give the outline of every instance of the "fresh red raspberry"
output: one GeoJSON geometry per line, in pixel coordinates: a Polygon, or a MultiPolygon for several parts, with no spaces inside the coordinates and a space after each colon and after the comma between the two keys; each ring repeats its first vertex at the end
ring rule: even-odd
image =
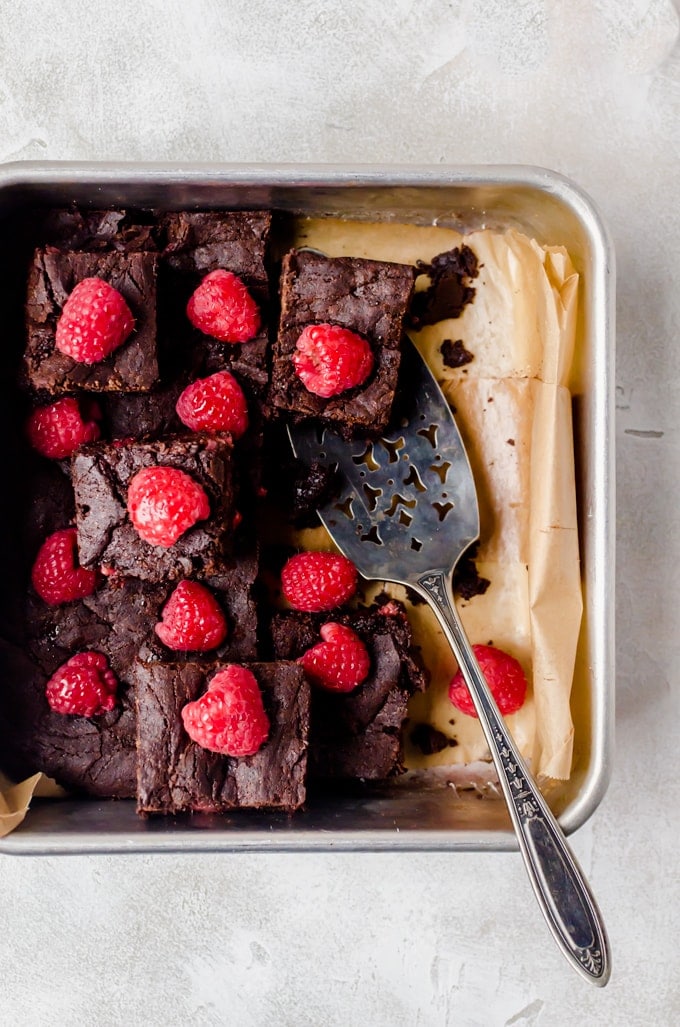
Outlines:
{"type": "Polygon", "coordinates": [[[56,349],[80,363],[93,364],[103,360],[122,345],[134,329],[135,320],[123,296],[105,280],[95,277],[80,280],[65,303],[56,328],[55,341],[56,349]]]}
{"type": "Polygon", "coordinates": [[[185,580],[180,582],[168,600],[162,612],[162,621],[155,626],[156,634],[168,648],[178,651],[207,651],[215,648],[223,642],[227,635],[227,626],[222,609],[213,595],[206,587],[194,581],[185,580]]]}
{"type": "Polygon", "coordinates": [[[308,612],[328,611],[349,600],[356,593],[357,583],[357,571],[353,563],[343,555],[324,552],[303,552],[290,558],[283,567],[281,574],[282,595],[293,608],[308,612]]]}
{"type": "MultiPolygon", "coordinates": [[[[476,644],[472,647],[491,692],[502,715],[509,715],[520,709],[526,699],[527,681],[519,661],[502,650],[488,645],[476,644]]],[[[460,669],[451,681],[449,688],[449,698],[453,705],[463,713],[473,717],[478,717],[471,696],[460,669]]]]}
{"type": "Polygon", "coordinates": [[[61,666],[46,684],[46,696],[51,709],[56,713],[91,717],[112,710],[116,704],[117,677],[110,669],[106,656],[97,651],[87,651],[78,653],[61,666]]]}
{"type": "MultiPolygon", "coordinates": [[[[29,441],[32,447],[43,456],[54,459],[62,459],[70,456],[84,443],[97,440],[100,436],[100,429],[95,420],[84,421],[78,401],[74,398],[63,398],[51,404],[36,408],[29,417],[26,428],[29,441]]],[[[95,409],[100,417],[101,415],[95,406],[90,415],[95,416],[95,409]]]]}
{"type": "Polygon", "coordinates": [[[89,596],[95,591],[98,580],[98,572],[77,566],[77,532],[75,527],[58,531],[48,536],[39,550],[32,569],[31,579],[34,589],[45,602],[51,605],[59,605],[89,596]]]}
{"type": "Polygon", "coordinates": [[[181,711],[183,723],[188,735],[196,744],[210,751],[234,757],[254,755],[266,741],[270,728],[270,722],[264,709],[261,691],[254,675],[246,667],[231,664],[216,673],[210,681],[206,692],[197,701],[188,703],[181,711]]]}
{"type": "Polygon", "coordinates": [[[321,627],[320,634],[323,641],[306,651],[298,660],[313,684],[335,692],[350,692],[363,682],[368,676],[370,668],[370,659],[367,649],[356,633],[350,628],[330,621],[321,627]]]}
{"type": "Polygon", "coordinates": [[[141,538],[152,545],[167,547],[172,546],[193,524],[210,516],[209,501],[203,488],[186,473],[178,469],[166,466],[142,468],[131,480],[128,489],[127,509],[133,524],[141,538]]]}
{"type": "Polygon", "coordinates": [[[238,381],[226,370],[195,381],[188,385],[181,394],[176,404],[176,410],[181,422],[194,431],[227,431],[236,439],[242,436],[248,428],[248,412],[246,399],[238,381]]]}
{"type": "Polygon", "coordinates": [[[218,269],[207,274],[189,300],[187,307],[187,315],[192,324],[202,332],[220,341],[230,343],[241,343],[249,341],[257,335],[261,321],[257,304],[241,279],[231,272],[222,269],[218,269]]]}
{"type": "Polygon", "coordinates": [[[297,341],[296,352],[292,358],[296,373],[308,391],[323,398],[330,398],[365,382],[373,369],[374,359],[370,345],[365,338],[347,329],[332,324],[316,324],[305,327],[297,341]]]}

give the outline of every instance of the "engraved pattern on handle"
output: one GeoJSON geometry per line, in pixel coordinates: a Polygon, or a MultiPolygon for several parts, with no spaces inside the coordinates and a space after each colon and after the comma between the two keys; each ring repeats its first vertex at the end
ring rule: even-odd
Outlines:
{"type": "Polygon", "coordinates": [[[471,694],[494,761],[532,886],[552,933],[565,954],[582,976],[599,985],[606,985],[610,974],[609,947],[599,911],[590,890],[558,824],[530,774],[504,723],[480,669],[450,596],[450,577],[440,571],[431,571],[417,579],[417,590],[430,601],[456,657],[471,694]]]}

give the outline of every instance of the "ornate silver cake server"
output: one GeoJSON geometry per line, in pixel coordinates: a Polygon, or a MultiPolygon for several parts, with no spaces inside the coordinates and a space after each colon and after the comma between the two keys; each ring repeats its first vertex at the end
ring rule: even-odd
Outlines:
{"type": "Polygon", "coordinates": [[[389,430],[378,440],[346,442],[329,430],[307,425],[290,426],[289,432],[295,455],[301,460],[335,469],[340,483],[340,495],[318,511],[322,521],[341,552],[351,559],[365,578],[400,583],[414,589],[432,607],[453,650],[471,694],[489,747],[533,889],[549,926],[564,955],[583,977],[603,987],[610,976],[609,946],[599,910],[564,835],[512,739],[487,686],[453,603],[452,576],[459,559],[479,535],[479,513],[476,489],[467,455],[450,407],[431,372],[414,346],[407,344],[401,380],[408,383],[389,430]]]}

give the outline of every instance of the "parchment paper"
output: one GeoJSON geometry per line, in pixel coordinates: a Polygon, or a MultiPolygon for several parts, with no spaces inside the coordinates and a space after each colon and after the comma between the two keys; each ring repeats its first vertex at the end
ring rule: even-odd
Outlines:
{"type": "MultiPolygon", "coordinates": [[[[466,243],[474,250],[481,265],[474,302],[466,307],[461,317],[424,328],[412,336],[430,364],[453,405],[468,450],[479,493],[482,533],[477,562],[479,573],[492,581],[487,593],[458,604],[463,622],[472,642],[492,642],[519,658],[532,684],[524,707],[506,720],[518,744],[540,777],[568,778],[571,766],[573,731],[569,700],[582,607],[577,533],[570,395],[566,387],[574,348],[578,278],[564,247],[542,247],[517,231],[462,234],[445,228],[300,218],[293,244],[313,246],[327,253],[413,263],[466,243]],[[439,349],[444,339],[462,340],[475,359],[462,369],[445,367],[439,349]]],[[[415,637],[432,677],[427,692],[413,698],[409,711],[411,721],[429,721],[457,743],[427,757],[406,741],[407,766],[414,771],[445,772],[458,784],[488,781],[484,768],[490,756],[478,722],[451,708],[446,690],[457,665],[427,605],[411,606],[400,587],[388,586],[388,590],[406,602],[415,637]]],[[[0,838],[24,820],[32,795],[64,795],[55,783],[38,773],[15,786],[0,775],[0,838]]],[[[333,547],[323,528],[301,533],[298,540],[310,549],[333,547]]]]}
{"type": "MultiPolygon", "coordinates": [[[[574,348],[578,278],[564,247],[544,247],[518,232],[479,231],[464,236],[450,229],[404,225],[311,220],[301,223],[295,244],[313,246],[333,256],[361,256],[414,263],[465,243],[476,253],[480,266],[475,297],[460,317],[423,328],[412,336],[433,369],[453,407],[468,451],[480,498],[481,540],[476,562],[480,574],[492,581],[487,593],[458,603],[465,628],[473,642],[493,643],[520,659],[530,680],[530,695],[521,710],[506,719],[516,741],[539,777],[568,778],[571,766],[573,731],[569,702],[582,605],[577,529],[570,395],[566,387],[574,348]],[[444,339],[461,340],[475,359],[460,369],[446,368],[439,350],[444,339]]],[[[457,743],[427,757],[406,740],[407,767],[417,769],[455,767],[455,780],[465,783],[460,769],[491,758],[478,721],[453,709],[447,698],[448,683],[458,667],[428,606],[409,604],[402,589],[388,585],[388,590],[406,602],[416,643],[420,645],[432,679],[426,693],[414,697],[408,710],[412,722],[428,722],[457,743]]],[[[305,544],[322,544],[318,531],[305,544]]]]}

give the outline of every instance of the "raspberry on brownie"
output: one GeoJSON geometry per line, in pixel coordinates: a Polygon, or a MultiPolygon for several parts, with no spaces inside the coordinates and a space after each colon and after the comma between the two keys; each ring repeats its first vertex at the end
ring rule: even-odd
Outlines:
{"type": "Polygon", "coordinates": [[[153,442],[95,443],[81,447],[72,460],[72,476],[75,494],[80,564],[85,567],[101,566],[112,572],[151,581],[161,581],[220,572],[225,568],[232,542],[234,513],[232,474],[232,445],[228,435],[196,435],[169,437],[153,442]],[[155,510],[163,524],[149,524],[155,510]],[[177,477],[179,484],[167,480],[171,474],[177,477]]]}
{"type": "Polygon", "coordinates": [[[267,325],[269,300],[268,253],[272,216],[270,211],[206,211],[168,213],[160,219],[165,241],[162,257],[162,274],[166,286],[164,293],[169,302],[168,323],[175,334],[179,325],[186,325],[186,334],[179,333],[178,341],[189,351],[194,375],[202,376],[226,369],[234,373],[245,387],[261,397],[269,382],[269,346],[267,325]],[[188,301],[209,275],[218,270],[237,276],[257,308],[259,324],[254,335],[243,342],[225,341],[192,327],[187,312],[188,301]]]}
{"type": "Polygon", "coordinates": [[[255,677],[260,689],[269,726],[267,738],[255,754],[239,758],[215,753],[192,740],[183,725],[182,710],[205,694],[209,681],[226,668],[224,664],[138,662],[133,671],[137,711],[138,781],[138,809],[140,813],[217,812],[238,808],[280,808],[293,811],[304,803],[309,723],[309,687],[302,668],[291,662],[251,663],[246,667],[255,677]]]}
{"type": "Polygon", "coordinates": [[[403,323],[411,299],[416,269],[407,265],[347,257],[329,258],[316,253],[301,250],[288,253],[283,260],[281,283],[281,312],[277,340],[274,348],[270,402],[280,410],[329,423],[344,434],[359,433],[378,433],[386,427],[391,412],[400,364],[403,323]],[[347,330],[370,346],[372,358],[370,369],[366,376],[366,358],[355,341],[356,352],[348,358],[348,347],[342,343],[338,359],[346,363],[350,373],[335,374],[327,364],[333,340],[320,340],[321,352],[309,353],[309,329],[313,326],[347,330]],[[309,390],[304,379],[309,383],[322,382],[321,392],[309,390]],[[312,361],[322,366],[322,373],[312,373],[312,361]],[[296,368],[303,356],[302,378],[296,368]]]}
{"type": "MultiPolygon", "coordinates": [[[[25,376],[29,385],[56,395],[83,389],[93,392],[148,392],[158,381],[156,317],[157,299],[156,295],[157,255],[146,252],[118,253],[63,252],[50,247],[36,250],[29,276],[26,310],[27,318],[27,340],[24,363],[25,376]],[[63,311],[77,287],[87,279],[100,279],[119,294],[134,319],[134,330],[102,358],[87,363],[59,350],[57,337],[63,311]]],[[[96,327],[98,336],[106,310],[97,311],[96,327]]],[[[91,322],[91,307],[87,306],[87,317],[91,322]]]]}
{"type": "MultiPolygon", "coordinates": [[[[344,694],[319,687],[312,688],[309,778],[329,780],[379,780],[401,772],[403,768],[401,729],[407,714],[408,700],[415,691],[424,690],[426,683],[425,673],[412,647],[411,630],[405,610],[397,601],[354,611],[333,611],[332,621],[348,627],[363,642],[370,659],[370,669],[367,677],[352,691],[344,694]]],[[[298,659],[318,644],[322,627],[329,619],[328,614],[313,614],[294,611],[275,615],[271,624],[275,659],[298,659]]]]}

